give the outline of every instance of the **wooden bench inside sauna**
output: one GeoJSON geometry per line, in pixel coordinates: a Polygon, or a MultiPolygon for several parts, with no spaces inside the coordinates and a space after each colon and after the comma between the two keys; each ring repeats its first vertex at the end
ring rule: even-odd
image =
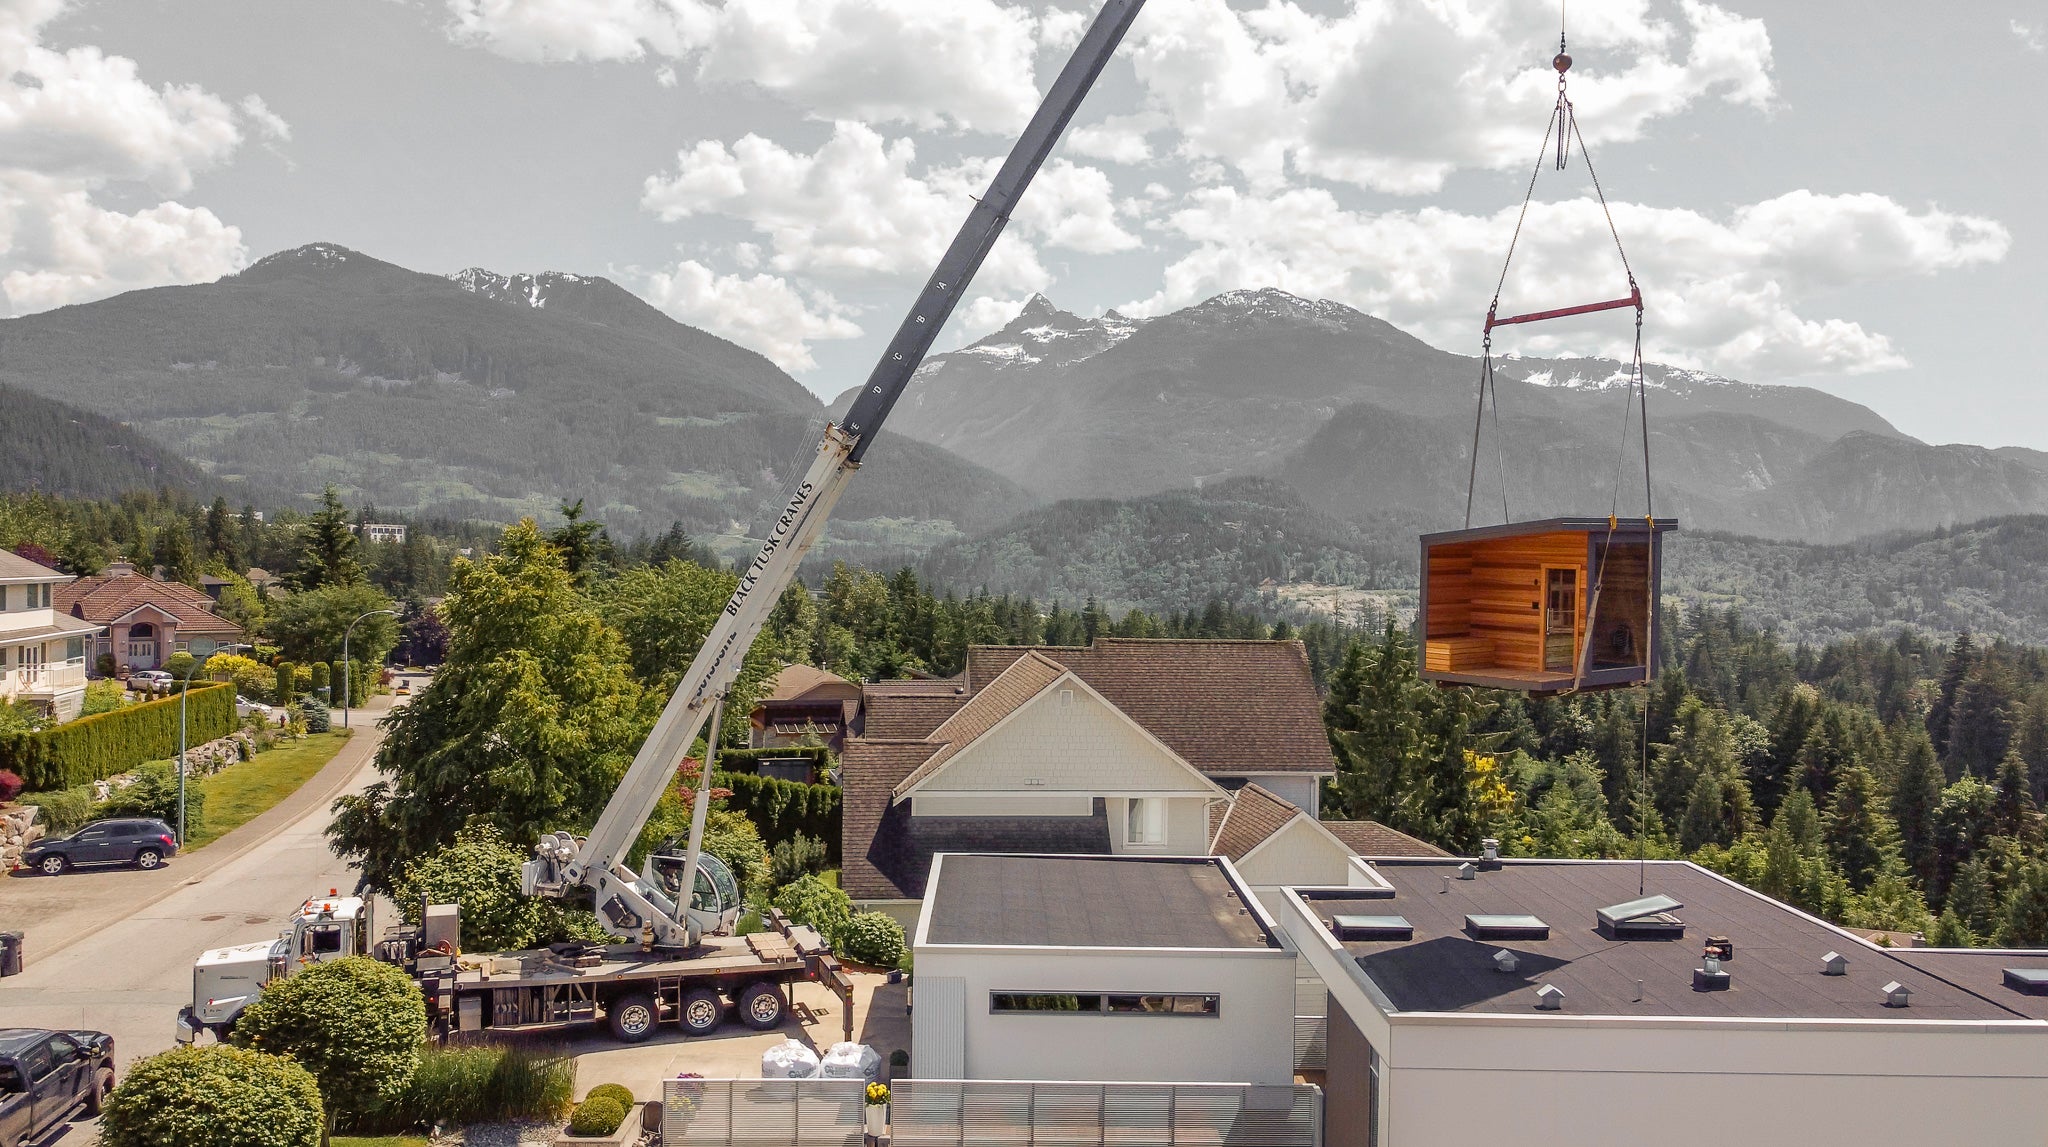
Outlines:
{"type": "Polygon", "coordinates": [[[1608,518],[1560,518],[1424,535],[1421,539],[1421,612],[1424,636],[1422,676],[1430,681],[1548,694],[1571,690],[1623,687],[1647,681],[1657,645],[1649,610],[1658,593],[1662,536],[1679,528],[1675,519],[1621,520],[1611,526],[1608,518]]]}

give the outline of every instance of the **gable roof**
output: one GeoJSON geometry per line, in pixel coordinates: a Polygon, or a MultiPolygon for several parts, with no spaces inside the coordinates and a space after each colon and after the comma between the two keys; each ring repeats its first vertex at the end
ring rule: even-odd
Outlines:
{"type": "Polygon", "coordinates": [[[1306,818],[1306,813],[1298,807],[1254,783],[1238,789],[1211,839],[1210,853],[1240,861],[1298,817],[1306,818]]]}
{"type": "Polygon", "coordinates": [[[88,577],[57,588],[52,595],[56,610],[99,625],[113,624],[144,605],[154,606],[177,619],[178,630],[191,635],[237,637],[243,632],[240,626],[212,612],[213,601],[204,594],[181,583],[158,581],[147,576],[133,575],[88,577]]]}
{"type": "Polygon", "coordinates": [[[1322,721],[1320,692],[1314,682],[1304,647],[1299,641],[1163,640],[1099,638],[1090,647],[969,647],[964,684],[973,695],[1023,656],[1034,655],[1061,664],[1198,770],[1214,775],[1240,775],[1248,772],[1334,774],[1335,766],[1322,721]]]}
{"type": "Polygon", "coordinates": [[[69,582],[73,580],[71,576],[5,549],[0,549],[0,582],[69,582]]]}
{"type": "Polygon", "coordinates": [[[1356,857],[1449,857],[1453,854],[1437,846],[1374,821],[1366,820],[1324,820],[1319,824],[1338,838],[1356,857]]]}
{"type": "Polygon", "coordinates": [[[785,666],[769,679],[767,693],[761,698],[761,702],[785,702],[801,699],[815,691],[822,691],[820,700],[837,699],[824,697],[823,693],[836,692],[851,695],[859,694],[860,686],[829,671],[805,664],[791,664],[785,666]]]}
{"type": "Polygon", "coordinates": [[[1046,658],[1027,655],[1016,660],[985,688],[977,692],[923,739],[943,745],[920,766],[895,786],[894,793],[899,798],[932,774],[966,747],[1066,674],[1065,669],[1046,658]]]}

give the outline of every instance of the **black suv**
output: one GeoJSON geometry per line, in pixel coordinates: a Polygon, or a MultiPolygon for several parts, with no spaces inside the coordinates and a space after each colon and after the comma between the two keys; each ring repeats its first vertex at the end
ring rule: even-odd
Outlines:
{"type": "Polygon", "coordinates": [[[0,1030],[0,1147],[20,1147],[33,1142],[77,1111],[88,1118],[100,1115],[103,1102],[114,1083],[113,1038],[101,1032],[15,1028],[0,1030]]]}
{"type": "Polygon", "coordinates": [[[177,851],[176,839],[169,826],[159,819],[121,818],[93,822],[66,836],[40,840],[23,851],[20,863],[52,876],[59,875],[74,865],[131,864],[143,869],[153,869],[177,851]]]}

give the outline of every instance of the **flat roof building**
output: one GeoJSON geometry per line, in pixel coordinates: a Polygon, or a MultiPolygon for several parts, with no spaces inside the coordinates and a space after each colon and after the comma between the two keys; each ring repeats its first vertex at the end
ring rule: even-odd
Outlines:
{"type": "Polygon", "coordinates": [[[1190,857],[944,854],[935,858],[914,941],[916,971],[911,1070],[922,1078],[1290,1083],[1293,1075],[1294,954],[1271,918],[1224,858],[1190,857]]]}
{"type": "Polygon", "coordinates": [[[1486,865],[1454,859],[1380,859],[1380,888],[1288,889],[1280,923],[1328,986],[1326,1142],[1335,1147],[1402,1147],[1471,1142],[1633,1146],[1646,1135],[1645,1120],[1692,1138],[1759,1144],[2024,1142],[2048,1117],[2048,997],[2011,984],[2006,968],[2048,970],[2048,952],[1992,953],[1920,949],[1887,950],[1687,862],[1509,860],[1486,865]]]}

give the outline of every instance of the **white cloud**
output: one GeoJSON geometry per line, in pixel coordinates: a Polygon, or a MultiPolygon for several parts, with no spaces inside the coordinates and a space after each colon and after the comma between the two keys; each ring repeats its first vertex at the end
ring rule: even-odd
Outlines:
{"type": "MultiPolygon", "coordinates": [[[[1852,284],[1927,274],[2002,260],[2011,243],[2009,232],[1995,221],[1932,209],[1917,212],[1879,194],[1828,196],[1798,190],[1715,218],[1691,210],[1616,204],[1614,211],[1647,299],[1646,349],[1652,358],[1763,380],[1818,373],[1856,373],[1904,366],[1906,357],[1886,336],[1845,319],[1807,317],[1815,293],[1852,284]]],[[[1433,208],[1373,214],[1346,210],[1326,190],[1298,188],[1262,198],[1228,187],[1196,189],[1160,226],[1194,245],[1166,269],[1162,290],[1124,310],[1151,315],[1233,288],[1273,286],[1310,297],[1327,297],[1377,314],[1444,347],[1477,349],[1484,302],[1492,294],[1516,208],[1480,217],[1433,208]]],[[[1626,295],[1626,282],[1597,202],[1579,199],[1533,206],[1500,307],[1503,315],[1626,295]]],[[[1501,331],[1495,346],[1524,354],[1593,353],[1625,356],[1632,332],[1624,313],[1501,331]]]]}
{"type": "Polygon", "coordinates": [[[2048,51],[2048,43],[2044,43],[2042,28],[2038,25],[2030,25],[2013,18],[2009,23],[2010,30],[2026,50],[2037,53],[2048,51]]]}
{"type": "MultiPolygon", "coordinates": [[[[1551,13],[1507,0],[1444,4],[1407,0],[1351,0],[1337,16],[1315,16],[1284,0],[1240,12],[1223,0],[1184,0],[1152,10],[1133,56],[1150,108],[1165,115],[1179,132],[1184,156],[1221,159],[1261,188],[1278,188],[1295,172],[1406,195],[1436,191],[1456,169],[1519,167],[1532,158],[1538,129],[1555,98],[1555,77],[1547,58],[1551,13]]],[[[1656,14],[1650,0],[1574,4],[1572,94],[1590,144],[1639,138],[1654,120],[1668,118],[1707,98],[1763,107],[1772,97],[1770,41],[1762,23],[1695,0],[1681,0],[1676,9],[1684,30],[1656,14]]]]}
{"type": "MultiPolygon", "coordinates": [[[[886,139],[860,123],[842,122],[816,151],[806,155],[752,134],[733,143],[702,141],[680,151],[675,171],[647,179],[641,205],[668,222],[710,215],[739,219],[769,242],[768,267],[780,273],[846,278],[875,275],[922,276],[932,270],[1000,161],[982,157],[918,169],[915,144],[909,139],[886,139]]],[[[1098,254],[1138,247],[1140,240],[1121,225],[1110,179],[1100,170],[1057,159],[1046,166],[975,282],[984,289],[1010,294],[1043,290],[1051,282],[1035,243],[1098,254]]]]}
{"type": "Polygon", "coordinates": [[[528,62],[639,60],[651,56],[691,62],[702,83],[750,83],[782,96],[810,113],[932,128],[943,124],[1007,134],[1020,128],[1039,98],[1032,68],[1040,46],[1060,46],[1079,35],[1080,15],[1055,9],[1040,15],[1023,6],[980,0],[726,0],[448,0],[453,37],[528,62]]]}
{"type": "Polygon", "coordinates": [[[207,211],[168,201],[126,215],[94,203],[93,195],[111,183],[138,184],[173,195],[190,191],[196,173],[224,163],[245,140],[245,127],[272,141],[289,140],[290,127],[253,94],[237,105],[192,85],[149,86],[134,61],[85,45],[58,51],[42,43],[43,29],[66,9],[62,0],[17,0],[0,10],[0,101],[0,284],[13,314],[76,302],[135,287],[216,277],[247,262],[239,232],[207,211]]]}
{"type": "Polygon", "coordinates": [[[848,309],[824,292],[804,290],[787,279],[770,274],[720,275],[696,260],[683,260],[672,269],[643,275],[641,295],[682,321],[707,329],[761,352],[785,370],[795,373],[816,369],[810,349],[811,341],[858,338],[863,331],[850,319],[848,309]]]}

